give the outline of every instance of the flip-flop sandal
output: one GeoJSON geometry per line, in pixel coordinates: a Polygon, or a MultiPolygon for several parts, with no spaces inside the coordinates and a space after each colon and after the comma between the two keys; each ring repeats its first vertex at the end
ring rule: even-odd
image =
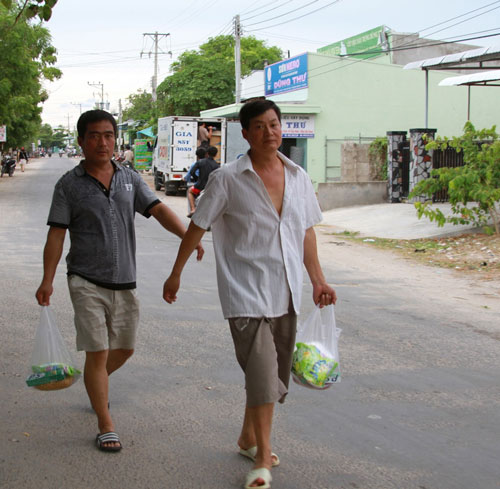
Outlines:
{"type": "Polygon", "coordinates": [[[245,489],[255,489],[250,485],[260,478],[265,481],[264,485],[255,486],[255,488],[262,489],[270,489],[271,485],[270,484],[272,480],[271,472],[266,468],[257,468],[259,469],[254,469],[250,471],[247,475],[245,485],[245,489]]]}
{"type": "MultiPolygon", "coordinates": [[[[239,454],[243,456],[248,458],[254,462],[256,461],[257,446],[253,446],[246,450],[241,448],[239,450],[239,454]]],[[[275,467],[280,465],[280,460],[277,454],[273,453],[271,453],[272,461],[272,467],[275,467]]]]}
{"type": "Polygon", "coordinates": [[[108,433],[98,434],[96,438],[96,444],[98,449],[102,451],[111,452],[117,452],[122,449],[122,445],[118,436],[115,432],[106,432],[108,433]],[[108,443],[118,443],[120,446],[112,446],[104,445],[108,443]]]}

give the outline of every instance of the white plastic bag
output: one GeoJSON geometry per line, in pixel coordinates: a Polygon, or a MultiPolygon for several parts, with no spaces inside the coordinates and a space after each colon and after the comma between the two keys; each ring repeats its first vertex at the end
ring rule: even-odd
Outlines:
{"type": "Polygon", "coordinates": [[[55,321],[54,315],[49,306],[42,306],[39,324],[36,332],[34,349],[32,354],[30,374],[26,380],[27,385],[42,390],[54,390],[63,389],[69,387],[79,379],[81,372],[76,368],[74,360],[66,346],[55,321]]]}
{"type": "Polygon", "coordinates": [[[317,305],[304,322],[298,326],[296,341],[296,348],[293,355],[292,372],[292,379],[300,385],[315,389],[325,389],[340,381],[340,371],[338,347],[338,341],[341,331],[336,326],[333,304],[322,308],[317,305]]]}

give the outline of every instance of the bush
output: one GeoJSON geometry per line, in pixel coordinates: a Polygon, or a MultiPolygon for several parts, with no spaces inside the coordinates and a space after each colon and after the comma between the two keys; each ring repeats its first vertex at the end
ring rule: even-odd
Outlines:
{"type": "Polygon", "coordinates": [[[387,180],[388,176],[387,157],[387,137],[378,137],[369,144],[368,153],[370,158],[370,162],[373,166],[374,170],[374,180],[378,181],[382,181],[387,180]]]}
{"type": "Polygon", "coordinates": [[[419,219],[424,215],[442,227],[446,222],[457,224],[474,224],[478,226],[484,226],[485,231],[490,234],[496,233],[500,235],[500,213],[497,206],[500,201],[500,141],[494,125],[491,129],[476,130],[471,122],[467,122],[464,127],[464,132],[462,136],[450,139],[440,137],[426,145],[427,149],[444,149],[451,147],[464,152],[464,166],[456,168],[442,168],[431,171],[431,178],[419,182],[410,194],[410,198],[420,195],[426,195],[430,197],[439,190],[447,190],[453,215],[447,217],[438,209],[429,208],[430,202],[415,202],[419,219]],[[492,226],[488,225],[491,219],[492,226]]]}

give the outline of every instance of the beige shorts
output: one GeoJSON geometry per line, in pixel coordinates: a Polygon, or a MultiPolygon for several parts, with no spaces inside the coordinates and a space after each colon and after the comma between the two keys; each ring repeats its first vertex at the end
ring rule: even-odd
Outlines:
{"type": "Polygon", "coordinates": [[[277,402],[283,403],[288,390],[295,341],[297,316],[292,312],[286,315],[276,318],[230,318],[229,323],[238,362],[245,373],[245,385],[247,398],[246,405],[250,407],[277,402]]]}
{"type": "Polygon", "coordinates": [[[76,330],[76,345],[78,351],[95,352],[110,349],[134,349],[136,336],[139,320],[139,303],[135,289],[125,290],[112,290],[98,286],[76,275],[69,275],[68,280],[69,289],[75,315],[74,319],[76,330]]]}

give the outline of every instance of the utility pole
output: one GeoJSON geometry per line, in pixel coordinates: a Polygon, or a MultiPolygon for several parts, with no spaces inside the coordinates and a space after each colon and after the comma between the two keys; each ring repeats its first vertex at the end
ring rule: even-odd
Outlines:
{"type": "MultiPolygon", "coordinates": [[[[152,80],[152,98],[154,104],[157,100],[157,87],[158,65],[158,54],[159,48],[158,50],[159,41],[162,37],[166,37],[170,35],[170,33],[158,33],[157,31],[154,33],[143,33],[143,36],[147,36],[152,38],[154,42],[154,74],[152,80]]],[[[145,53],[141,52],[141,57],[145,53]]],[[[151,55],[151,52],[148,54],[151,55]]]]}
{"type": "Polygon", "coordinates": [[[98,88],[100,87],[101,91],[101,101],[100,106],[101,110],[104,110],[104,92],[103,85],[101,82],[93,83],[88,82],[88,85],[93,87],[98,88]]]}
{"type": "Polygon", "coordinates": [[[240,20],[240,16],[236,15],[234,19],[234,25],[235,47],[235,79],[236,83],[235,90],[235,102],[240,104],[241,98],[241,64],[240,45],[241,29],[240,20]]]}
{"type": "Polygon", "coordinates": [[[123,116],[122,111],[122,106],[121,99],[119,99],[119,105],[118,124],[118,132],[119,130],[118,137],[118,141],[119,147],[123,144],[122,135],[122,120],[123,116]]]}
{"type": "Polygon", "coordinates": [[[80,103],[71,103],[72,104],[70,105],[79,106],[79,112],[81,116],[82,110],[82,104],[80,103]]]}

